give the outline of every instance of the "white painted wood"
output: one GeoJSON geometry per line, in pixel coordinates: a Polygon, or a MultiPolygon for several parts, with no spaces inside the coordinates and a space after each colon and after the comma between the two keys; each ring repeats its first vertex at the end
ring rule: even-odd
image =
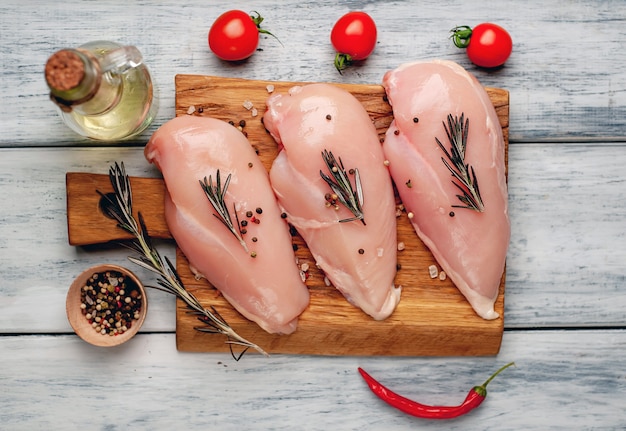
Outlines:
{"type": "MultiPolygon", "coordinates": [[[[620,54],[626,34],[626,3],[616,0],[583,0],[564,2],[451,0],[346,2],[322,1],[238,1],[132,2],[113,0],[107,2],[7,0],[0,3],[0,197],[0,428],[14,430],[51,429],[301,429],[592,430],[626,429],[624,355],[626,351],[626,173],[626,56],[620,54]],[[511,96],[509,174],[512,238],[508,257],[505,330],[501,354],[492,358],[418,358],[273,356],[267,359],[250,354],[237,363],[225,354],[186,354],[175,351],[174,299],[160,291],[149,290],[149,313],[141,334],[128,345],[106,351],[89,346],[73,335],[64,313],[65,295],[72,278],[90,265],[107,262],[129,266],[145,280],[153,277],[126,260],[128,250],[70,247],[67,241],[64,180],[66,171],[105,172],[113,161],[123,161],[130,175],[155,176],[159,173],[145,162],[141,149],[151,132],[174,115],[174,75],[181,72],[255,79],[379,83],[385,71],[406,61],[431,58],[453,59],[474,72],[484,85],[509,89],[511,96]],[[61,122],[48,98],[43,76],[44,61],[57,49],[97,39],[109,39],[139,46],[151,70],[162,101],[158,117],[149,130],[126,146],[104,146],[76,137],[61,122]],[[493,370],[512,359],[518,364],[490,384],[490,396],[480,409],[461,419],[443,423],[416,420],[386,408],[367,389],[355,370],[360,365],[397,391],[423,402],[458,403],[472,385],[481,383],[493,370]],[[263,26],[278,35],[284,47],[271,38],[261,38],[261,51],[240,65],[218,61],[207,48],[206,37],[211,22],[225,9],[258,10],[266,17],[263,26]],[[350,9],[366,9],[378,23],[379,41],[373,57],[340,75],[334,70],[328,34],[335,20],[350,9]],[[503,69],[492,71],[477,69],[448,39],[448,30],[457,24],[473,24],[491,20],[508,28],[515,42],[514,54],[503,69]]],[[[171,243],[158,244],[165,255],[174,256],[171,243]]]]}
{"type": "Polygon", "coordinates": [[[0,369],[0,414],[3,430],[53,429],[218,430],[444,430],[623,430],[626,426],[626,380],[623,368],[623,353],[626,348],[626,332],[622,331],[527,331],[506,333],[501,354],[496,358],[420,358],[340,357],[316,358],[280,355],[267,358],[252,354],[238,363],[223,355],[179,353],[174,348],[174,336],[167,334],[139,335],[128,344],[105,350],[88,345],[74,336],[2,337],[0,341],[3,365],[0,369]],[[393,390],[424,403],[441,404],[459,404],[472,386],[483,383],[494,370],[513,360],[517,367],[507,369],[488,385],[488,397],[479,408],[466,416],[443,422],[416,419],[389,408],[371,393],[357,372],[358,365],[393,390]]]}
{"type": "MultiPolygon", "coordinates": [[[[624,285],[626,253],[626,180],[623,171],[623,161],[626,157],[626,146],[614,144],[597,144],[590,146],[575,144],[520,144],[511,146],[509,160],[510,210],[512,225],[512,236],[507,263],[507,287],[505,304],[506,328],[598,326],[626,326],[624,285]]],[[[0,314],[0,327],[9,332],[62,332],[70,330],[63,311],[66,290],[74,276],[89,266],[101,263],[115,263],[134,268],[125,258],[130,254],[126,249],[84,249],[68,246],[65,206],[65,172],[72,171],[107,173],[109,165],[116,161],[125,163],[129,176],[159,176],[158,172],[147,163],[140,148],[123,148],[37,149],[35,159],[30,149],[3,150],[0,160],[0,177],[4,178],[3,195],[5,202],[0,225],[0,249],[3,254],[4,285],[0,303],[8,308],[0,314]]],[[[144,330],[174,330],[173,299],[158,291],[150,290],[150,310],[144,330]]],[[[173,258],[172,244],[163,243],[164,253],[173,258]]],[[[155,278],[135,267],[149,281],[155,278]]]]}
{"type": "MultiPolygon", "coordinates": [[[[532,0],[526,2],[469,0],[439,1],[350,2],[342,4],[332,1],[289,1],[277,3],[267,0],[253,2],[192,0],[181,3],[111,1],[101,2],[72,1],[43,3],[30,0],[6,0],[0,6],[3,46],[0,60],[2,97],[0,146],[62,145],[85,143],[61,125],[49,100],[43,76],[43,68],[48,56],[58,49],[97,39],[110,39],[139,46],[152,72],[163,101],[155,127],[173,116],[174,75],[178,73],[208,74],[256,79],[298,80],[378,83],[388,69],[410,60],[440,58],[455,60],[476,74],[485,85],[508,88],[511,93],[511,141],[622,139],[626,128],[626,56],[620,55],[626,35],[626,2],[582,0],[563,3],[532,0]],[[233,65],[219,60],[208,50],[207,33],[213,19],[229,8],[256,9],[266,17],[263,26],[278,35],[284,47],[271,38],[263,38],[259,46],[264,50],[242,64],[233,65]],[[350,8],[360,8],[372,14],[378,25],[379,39],[374,55],[363,64],[340,76],[332,66],[333,52],[328,36],[333,23],[350,8]],[[503,70],[483,71],[470,64],[464,52],[454,47],[449,38],[449,30],[459,24],[475,25],[485,20],[498,22],[509,30],[514,40],[514,53],[503,70]]],[[[144,142],[154,126],[134,142],[144,142]]]]}
{"type": "Polygon", "coordinates": [[[511,145],[509,156],[509,199],[512,234],[507,263],[507,288],[505,300],[506,327],[551,326],[624,326],[626,322],[626,296],[624,292],[626,284],[626,179],[623,166],[626,156],[626,146],[606,144],[589,145],[560,143],[552,145],[540,144],[511,145]]]}

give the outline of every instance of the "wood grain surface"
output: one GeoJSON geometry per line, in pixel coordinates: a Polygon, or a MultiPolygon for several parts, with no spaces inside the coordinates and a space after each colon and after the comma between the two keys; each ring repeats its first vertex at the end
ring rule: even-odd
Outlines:
{"type": "MultiPolygon", "coordinates": [[[[272,353],[335,355],[388,355],[411,356],[494,355],[499,351],[503,329],[505,280],[503,275],[495,309],[502,317],[489,322],[477,316],[451,281],[430,278],[428,268],[436,263],[431,253],[417,237],[404,212],[398,219],[398,240],[407,246],[398,255],[399,270],[394,284],[403,288],[401,301],[393,315],[384,321],[375,321],[353,306],[332,286],[327,286],[306,245],[298,235],[293,238],[298,262],[309,266],[307,284],[311,294],[310,305],[300,317],[297,332],[287,336],[268,334],[236,312],[206,280],[197,280],[191,272],[185,256],[178,249],[176,262],[177,270],[185,286],[204,304],[214,306],[237,332],[272,353]]],[[[193,75],[177,75],[176,115],[204,115],[230,121],[237,125],[244,119],[243,129],[268,170],[277,153],[277,146],[260,121],[270,91],[283,92],[300,83],[260,81],[193,75]],[[246,100],[251,103],[256,113],[249,106],[243,107],[246,100]]],[[[84,245],[130,238],[103,215],[93,215],[100,198],[95,189],[105,193],[111,191],[108,176],[82,173],[68,173],[66,177],[68,196],[68,234],[71,245],[84,245]]],[[[144,215],[150,235],[156,238],[169,238],[163,214],[163,183],[161,179],[130,178],[137,211],[144,215]]],[[[202,333],[194,329],[199,323],[182,301],[177,300],[177,349],[184,351],[224,351],[228,348],[221,338],[202,333]]],[[[384,98],[384,89],[379,85],[343,84],[339,86],[355,95],[368,111],[382,139],[392,119],[391,108],[384,98]]],[[[488,92],[498,114],[508,147],[508,94],[506,90],[490,88],[488,92]]]]}
{"type": "MultiPolygon", "coordinates": [[[[415,431],[625,430],[626,274],[626,55],[621,55],[626,34],[626,2],[620,0],[526,1],[451,0],[340,2],[328,0],[260,0],[110,1],[3,0],[0,4],[2,102],[0,106],[0,356],[0,428],[12,431],[90,429],[277,430],[415,431]],[[157,169],[145,161],[143,147],[153,131],[175,115],[175,74],[185,73],[255,79],[378,84],[386,71],[405,61],[436,58],[454,60],[476,75],[485,87],[506,88],[510,93],[509,198],[512,234],[507,260],[504,332],[498,356],[472,357],[248,355],[236,363],[228,353],[190,353],[176,350],[176,308],[173,296],[148,288],[149,312],[139,334],[126,344],[106,350],[89,345],[73,333],[64,309],[69,285],[86,267],[111,262],[130,268],[151,285],[155,275],[127,261],[130,251],[115,244],[77,247],[68,244],[66,198],[66,172],[106,173],[110,163],[123,160],[130,175],[145,178],[160,177],[157,169]],[[150,69],[161,101],[158,116],[149,129],[129,142],[102,143],[85,140],[64,126],[49,98],[42,73],[47,57],[56,50],[103,38],[139,47],[150,69]],[[429,404],[458,404],[469,389],[509,360],[517,364],[489,384],[489,397],[476,411],[451,421],[423,421],[392,409],[374,397],[356,369],[361,366],[394,391],[429,404]],[[221,61],[210,52],[206,38],[209,25],[228,9],[257,10],[266,18],[262,25],[282,40],[261,36],[258,52],[240,64],[221,61]],[[338,75],[332,63],[335,52],[327,37],[335,21],[352,7],[362,8],[375,19],[380,35],[373,56],[338,75]],[[488,70],[477,67],[449,40],[449,30],[456,25],[474,25],[487,20],[503,25],[514,39],[513,53],[503,68],[488,70]]],[[[161,252],[174,261],[176,252],[173,240],[156,240],[161,252]]]]}

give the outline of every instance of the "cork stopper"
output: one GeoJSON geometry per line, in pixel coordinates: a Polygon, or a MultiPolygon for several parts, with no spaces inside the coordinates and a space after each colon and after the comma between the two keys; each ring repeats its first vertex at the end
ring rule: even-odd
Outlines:
{"type": "Polygon", "coordinates": [[[52,88],[59,91],[68,91],[78,86],[81,82],[85,75],[85,65],[77,53],[71,50],[61,50],[52,55],[47,62],[45,68],[45,75],[48,85],[52,88]]]}

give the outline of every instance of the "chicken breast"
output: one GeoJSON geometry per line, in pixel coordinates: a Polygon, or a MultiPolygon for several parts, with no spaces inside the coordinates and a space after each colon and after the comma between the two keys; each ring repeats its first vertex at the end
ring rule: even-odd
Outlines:
{"type": "Polygon", "coordinates": [[[309,294],[297,267],[289,227],[283,218],[270,185],[267,171],[244,135],[230,124],[216,119],[193,116],[180,116],[164,124],[151,137],[145,149],[145,158],[157,166],[162,173],[166,184],[165,217],[172,235],[194,269],[208,279],[239,312],[269,333],[288,334],[296,330],[298,317],[309,304],[309,294]],[[229,176],[230,180],[223,198],[235,230],[239,233],[242,243],[217,215],[199,182],[210,177],[214,191],[219,171],[222,192],[229,176]]]}
{"type": "Polygon", "coordinates": [[[358,100],[347,91],[328,84],[311,84],[292,88],[287,94],[273,94],[267,101],[268,109],[263,118],[265,126],[278,143],[281,149],[270,170],[270,180],[280,205],[287,214],[289,222],[296,228],[307,244],[317,264],[336,288],[353,304],[377,320],[385,319],[393,312],[400,298],[400,289],[394,286],[397,258],[395,202],[391,180],[384,162],[383,152],[374,126],[368,114],[358,100]],[[329,182],[336,180],[323,155],[336,169],[335,175],[345,174],[345,184],[350,183],[348,197],[352,196],[353,203],[347,206],[334,196],[329,182]]]}
{"type": "Polygon", "coordinates": [[[498,317],[494,307],[503,273],[510,236],[504,143],[501,126],[494,108],[485,90],[475,78],[456,63],[445,61],[407,63],[385,74],[383,84],[393,109],[394,120],[387,132],[383,150],[390,163],[389,169],[403,203],[412,216],[411,221],[418,235],[433,254],[436,260],[479,315],[485,319],[493,319],[498,317]],[[470,189],[477,189],[481,198],[477,200],[459,178],[453,177],[452,170],[464,163],[468,165],[470,189]],[[449,158],[455,156],[446,129],[451,133],[451,137],[462,145],[464,132],[468,132],[464,157],[461,152],[456,155],[456,163],[449,158]],[[458,207],[476,206],[478,210],[458,207]],[[473,171],[478,187],[474,187],[473,171]]]}

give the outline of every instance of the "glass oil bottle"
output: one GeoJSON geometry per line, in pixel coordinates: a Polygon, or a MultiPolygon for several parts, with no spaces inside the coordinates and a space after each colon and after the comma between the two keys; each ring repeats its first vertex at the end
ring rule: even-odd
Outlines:
{"type": "Polygon", "coordinates": [[[158,103],[151,77],[148,69],[144,63],[140,52],[135,46],[123,46],[114,42],[96,41],[82,45],[75,49],[64,49],[57,52],[48,59],[45,69],[45,76],[50,92],[50,98],[57,106],[64,121],[72,130],[85,137],[101,141],[123,140],[139,134],[148,127],[155,118],[158,108],[158,103]]]}

